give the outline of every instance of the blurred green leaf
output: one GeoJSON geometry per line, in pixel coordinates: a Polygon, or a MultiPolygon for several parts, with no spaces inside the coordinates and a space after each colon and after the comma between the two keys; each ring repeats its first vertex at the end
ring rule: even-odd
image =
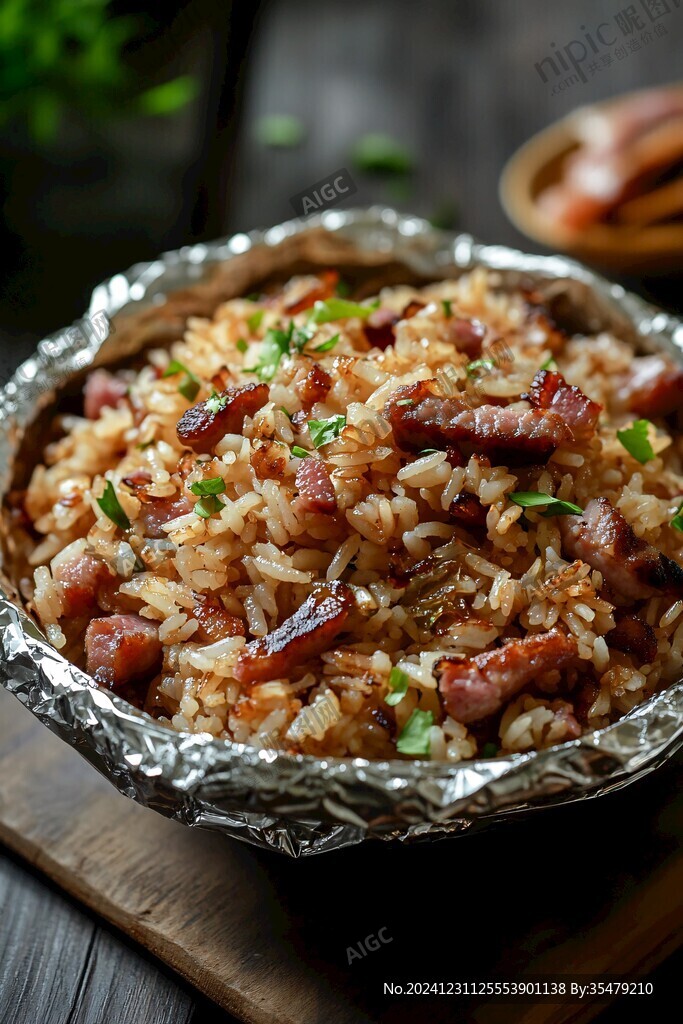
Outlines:
{"type": "Polygon", "coordinates": [[[196,96],[197,90],[197,85],[193,77],[188,75],[184,75],[147,90],[138,97],[137,105],[141,112],[150,115],[167,115],[175,112],[184,106],[196,96]]]}
{"type": "Polygon", "coordinates": [[[388,135],[380,133],[370,133],[358,139],[352,151],[352,160],[357,169],[366,173],[390,176],[400,176],[409,174],[413,170],[414,160],[408,149],[388,135]]]}
{"type": "Polygon", "coordinates": [[[268,115],[258,119],[255,125],[255,137],[260,144],[268,147],[283,148],[293,148],[301,144],[305,136],[305,129],[301,120],[293,115],[268,115]]]}
{"type": "Polygon", "coordinates": [[[29,109],[30,127],[32,134],[36,140],[43,143],[51,141],[55,137],[60,120],[61,106],[57,98],[49,92],[38,92],[35,96],[32,105],[29,109]]]}

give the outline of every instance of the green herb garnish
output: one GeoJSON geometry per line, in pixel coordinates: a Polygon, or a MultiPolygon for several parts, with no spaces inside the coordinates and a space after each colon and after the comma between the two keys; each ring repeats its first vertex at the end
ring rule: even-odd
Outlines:
{"type": "Polygon", "coordinates": [[[136,447],[137,450],[143,451],[155,444],[155,439],[153,438],[145,442],[137,444],[136,447]]]}
{"type": "Polygon", "coordinates": [[[509,499],[522,508],[530,508],[545,507],[546,511],[540,513],[546,517],[558,515],[582,515],[583,511],[580,507],[570,502],[561,500],[541,492],[517,492],[509,494],[509,499]]]}
{"type": "Polygon", "coordinates": [[[673,528],[682,532],[683,532],[683,505],[682,503],[677,512],[677,513],[671,521],[670,524],[673,528]]]}
{"type": "Polygon", "coordinates": [[[312,454],[300,446],[294,445],[291,449],[292,456],[299,458],[305,458],[310,456],[312,454]]]}
{"type": "Polygon", "coordinates": [[[439,453],[442,450],[431,448],[420,450],[419,455],[420,457],[439,453]]]}
{"type": "Polygon", "coordinates": [[[340,335],[337,333],[336,335],[324,342],[314,348],[314,352],[323,353],[332,350],[340,340],[340,335]]]}
{"type": "Polygon", "coordinates": [[[247,324],[251,332],[255,332],[257,330],[261,323],[265,314],[265,310],[259,309],[247,318],[247,324]]]}
{"type": "Polygon", "coordinates": [[[193,483],[190,487],[190,491],[194,494],[201,497],[206,496],[223,494],[226,490],[226,484],[222,477],[214,477],[193,483]]]}
{"type": "Polygon", "coordinates": [[[495,360],[488,358],[482,358],[472,362],[467,365],[466,370],[468,377],[473,378],[487,375],[496,368],[496,364],[495,360]],[[483,371],[482,374],[478,373],[479,370],[483,371]]]}
{"type": "Polygon", "coordinates": [[[346,298],[351,292],[351,286],[347,281],[343,279],[339,279],[335,290],[338,297],[346,298]]]}
{"type": "Polygon", "coordinates": [[[556,368],[557,364],[553,356],[551,356],[540,366],[540,370],[545,371],[550,370],[551,367],[556,368]]]}
{"type": "Polygon", "coordinates": [[[222,509],[224,505],[216,495],[208,495],[195,504],[194,509],[197,515],[204,519],[208,519],[214,514],[222,509]]]}
{"type": "Polygon", "coordinates": [[[339,297],[332,297],[328,299],[316,301],[309,317],[309,323],[320,324],[353,317],[367,318],[373,311],[379,307],[379,299],[370,305],[359,304],[339,297]]]}
{"type": "Polygon", "coordinates": [[[245,339],[239,338],[236,343],[236,348],[239,352],[243,354],[248,351],[248,345],[245,339]]]}
{"type": "Polygon", "coordinates": [[[181,373],[185,375],[183,380],[178,388],[179,393],[190,402],[194,401],[200,389],[201,384],[197,377],[180,362],[177,360],[172,360],[162,377],[166,378],[181,373]]]}
{"type": "Polygon", "coordinates": [[[276,373],[283,355],[289,354],[294,326],[291,321],[288,330],[284,331],[272,328],[267,331],[262,343],[258,363],[254,367],[244,372],[256,372],[262,381],[271,381],[276,373]]]}
{"type": "Polygon", "coordinates": [[[491,758],[495,757],[498,753],[499,749],[495,743],[491,742],[487,742],[482,746],[481,756],[487,758],[491,758]]]}
{"type": "Polygon", "coordinates": [[[422,711],[416,708],[406,723],[397,740],[397,750],[401,753],[411,755],[430,755],[430,730],[433,724],[433,713],[429,711],[422,711]]]}
{"type": "Polygon", "coordinates": [[[297,353],[302,353],[308,342],[312,339],[316,332],[316,327],[308,325],[301,327],[295,328],[293,324],[290,324],[291,340],[291,345],[297,353]]]}
{"type": "Polygon", "coordinates": [[[228,401],[228,397],[224,395],[219,395],[215,390],[211,395],[209,399],[206,399],[205,406],[208,411],[214,415],[216,415],[226,407],[228,401]]]}
{"type": "Polygon", "coordinates": [[[404,407],[414,405],[415,401],[412,399],[402,399],[396,402],[396,407],[404,407]]]}
{"type": "Polygon", "coordinates": [[[312,442],[317,449],[337,438],[346,424],[346,416],[342,413],[323,420],[312,420],[308,421],[308,426],[312,442]]]}
{"type": "Polygon", "coordinates": [[[640,463],[644,464],[654,458],[655,454],[648,436],[648,429],[651,425],[647,419],[638,419],[630,427],[617,431],[617,438],[628,453],[640,463]]]}
{"type": "Polygon", "coordinates": [[[392,692],[385,697],[385,703],[391,706],[396,706],[403,698],[408,690],[409,682],[409,676],[403,671],[395,667],[391,669],[388,682],[392,692]]]}
{"type": "Polygon", "coordinates": [[[283,406],[280,409],[288,419],[291,423],[292,419],[292,414],[290,414],[288,410],[283,406]]]}
{"type": "Polygon", "coordinates": [[[104,492],[102,497],[97,499],[97,504],[105,515],[118,527],[123,530],[129,530],[131,526],[130,520],[123,509],[118,499],[113,485],[111,481],[107,481],[104,492]]]}
{"type": "Polygon", "coordinates": [[[442,300],[442,305],[444,313],[444,316],[448,319],[452,317],[452,300],[442,300]]]}

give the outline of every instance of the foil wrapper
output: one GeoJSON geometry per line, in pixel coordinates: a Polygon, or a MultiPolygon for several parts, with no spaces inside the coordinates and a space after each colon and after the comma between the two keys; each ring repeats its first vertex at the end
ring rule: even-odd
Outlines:
{"type": "MultiPolygon", "coordinates": [[[[38,719],[76,749],[127,796],[189,826],[209,828],[298,858],[375,839],[435,839],[500,824],[520,813],[599,796],[626,785],[657,768],[677,750],[683,738],[683,682],[672,685],[611,726],[545,751],[456,764],[316,758],[254,749],[202,735],[178,734],[160,725],[119,698],[102,690],[53,648],[22,608],[6,553],[1,567],[0,616],[0,680],[38,719]]],[[[186,247],[117,275],[94,290],[89,312],[96,325],[102,311],[112,320],[114,331],[73,327],[46,338],[0,393],[0,491],[5,494],[40,431],[39,421],[90,366],[124,360],[151,344],[160,345],[180,336],[188,315],[210,315],[221,300],[247,293],[265,282],[321,266],[338,265],[363,295],[400,280],[427,281],[457,275],[478,265],[498,271],[503,287],[534,287],[552,304],[553,314],[586,330],[612,329],[639,350],[663,350],[683,359],[683,324],[567,258],[523,254],[504,247],[478,244],[471,237],[436,231],[426,221],[382,207],[365,210],[333,211],[211,243],[186,247]]]]}

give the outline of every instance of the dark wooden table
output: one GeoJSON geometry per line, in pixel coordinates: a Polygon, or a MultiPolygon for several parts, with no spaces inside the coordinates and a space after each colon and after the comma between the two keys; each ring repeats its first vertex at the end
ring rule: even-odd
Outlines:
{"type": "MultiPolygon", "coordinates": [[[[385,201],[429,216],[447,204],[458,209],[458,225],[486,240],[534,248],[505,220],[497,198],[497,182],[503,162],[528,136],[574,107],[630,89],[677,79],[683,42],[683,12],[670,0],[671,13],[659,20],[666,31],[637,49],[632,42],[640,33],[621,34],[626,0],[577,0],[562,5],[541,0],[385,0],[337,0],[275,0],[265,3],[248,71],[245,115],[230,190],[227,230],[246,229],[291,217],[290,198],[329,173],[347,165],[354,140],[367,131],[389,132],[412,152],[417,169],[409,182],[380,180],[352,171],[359,189],[354,203],[385,201]],[[543,81],[534,66],[553,53],[606,22],[626,54],[591,70],[588,58],[582,66],[587,81],[559,89],[543,81]],[[253,139],[253,122],[263,114],[299,115],[307,128],[306,142],[293,150],[264,149],[253,139]]],[[[187,989],[144,952],[81,909],[8,854],[0,851],[0,1024],[171,1024],[227,1022],[226,1016],[187,989]]],[[[36,339],[29,334],[19,338],[0,334],[4,370],[30,351],[36,339]]],[[[681,958],[656,972],[662,990],[676,983],[681,958]]],[[[640,289],[665,297],[673,295],[671,283],[638,282],[640,289]]],[[[627,1012],[619,1003],[600,1018],[606,1023],[624,1020],[627,1012]]],[[[601,856],[587,835],[585,869],[591,858],[601,856]]],[[[70,268],[89,280],[86,252],[80,268],[70,268]]],[[[56,274],[61,271],[58,254],[52,254],[56,274]]],[[[635,10],[647,21],[637,0],[635,10]]],[[[452,853],[457,864],[457,840],[452,853]]]]}

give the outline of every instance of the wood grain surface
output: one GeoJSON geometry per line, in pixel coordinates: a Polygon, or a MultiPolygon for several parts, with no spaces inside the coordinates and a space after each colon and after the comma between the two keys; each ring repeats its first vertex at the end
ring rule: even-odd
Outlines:
{"type": "MultiPolygon", "coordinates": [[[[375,845],[297,862],[171,822],[121,796],[72,750],[46,730],[6,693],[0,693],[0,839],[80,900],[112,922],[230,1012],[252,1024],[356,1024],[406,1021],[414,1011],[416,1001],[383,994],[383,982],[525,977],[531,973],[642,976],[678,946],[683,916],[683,860],[679,854],[681,796],[675,802],[672,771],[602,801],[545,813],[485,834],[414,847],[375,845]],[[350,956],[359,945],[380,932],[386,941],[375,950],[350,956]]],[[[546,1024],[589,1020],[604,1003],[508,1005],[457,1001],[457,1008],[482,1024],[546,1024]]],[[[456,1000],[420,998],[420,1007],[436,1022],[452,1020],[456,1000]]],[[[73,967],[61,985],[77,985],[73,967]]],[[[50,918],[50,928],[59,928],[59,915],[50,918]]]]}

